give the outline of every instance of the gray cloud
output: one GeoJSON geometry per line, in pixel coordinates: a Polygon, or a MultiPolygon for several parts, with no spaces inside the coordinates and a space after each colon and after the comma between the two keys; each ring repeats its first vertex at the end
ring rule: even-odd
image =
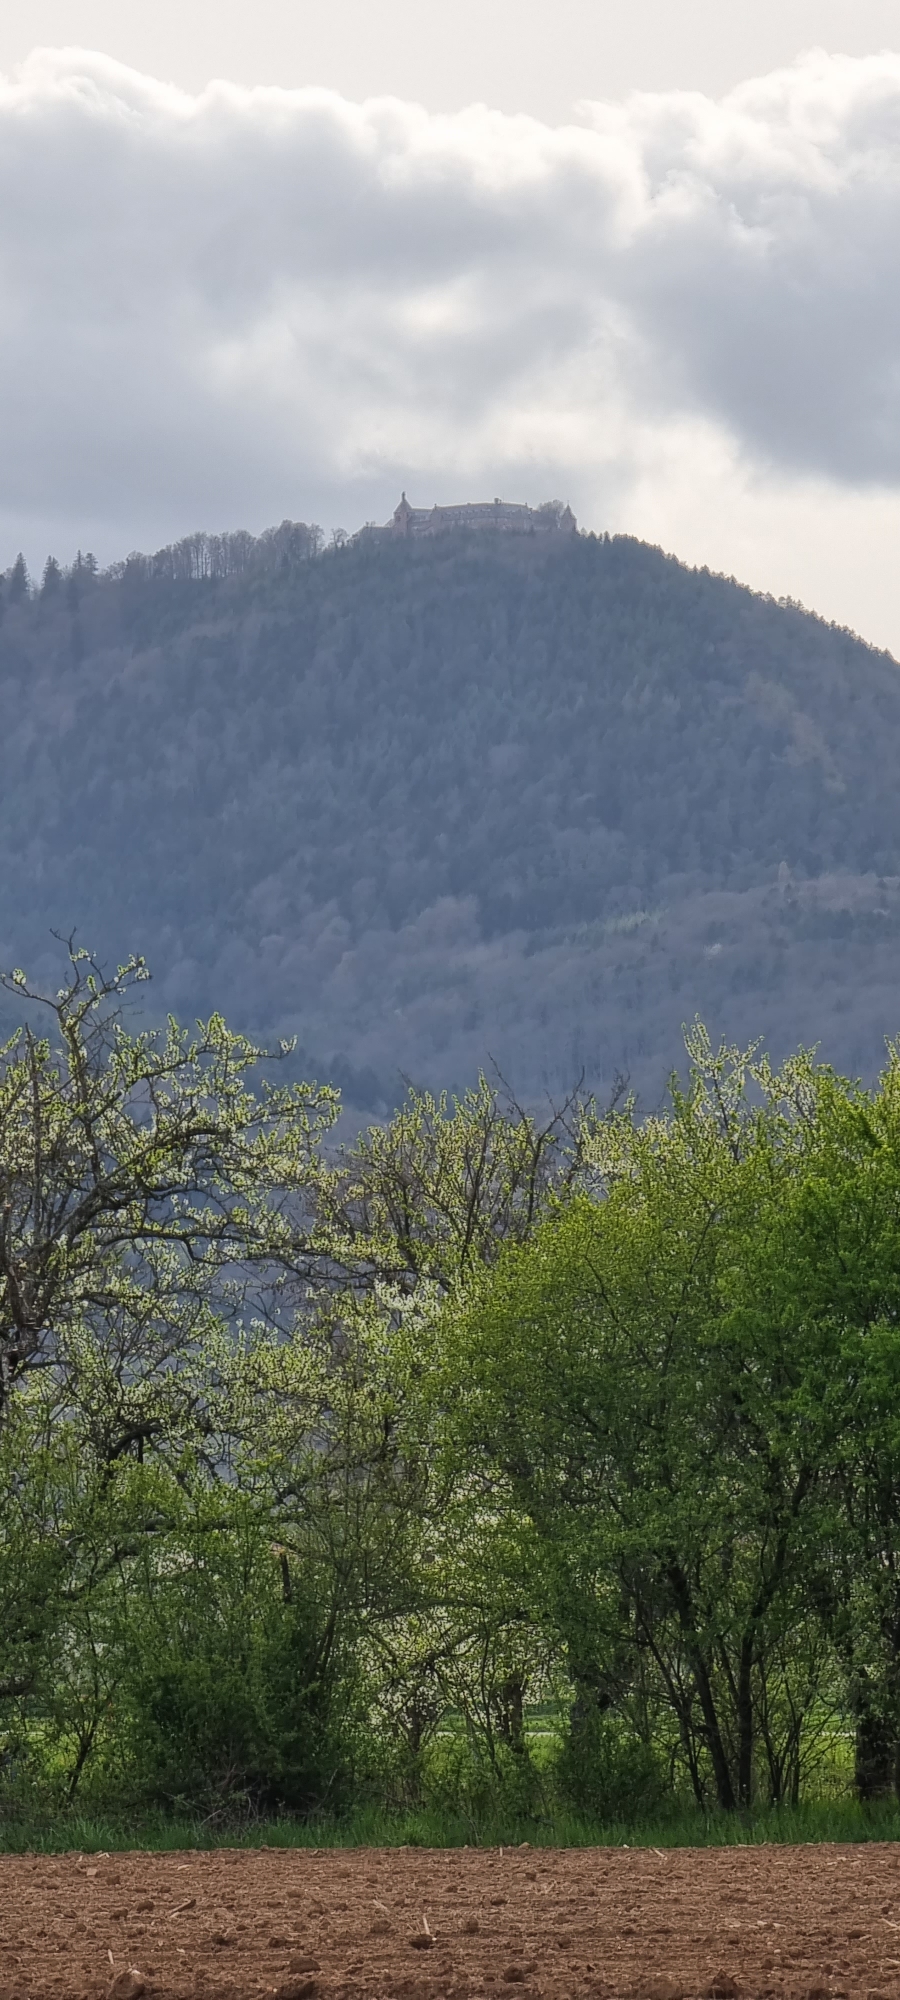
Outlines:
{"type": "Polygon", "coordinates": [[[0,524],[10,545],[40,532],[66,546],[93,538],[110,553],[202,525],[258,525],[287,511],[355,522],[384,514],[404,482],[431,498],[480,489],[601,499],[625,488],[651,436],[699,422],[740,459],[779,477],[900,485],[900,56],[855,60],[819,56],[713,101],[691,93],[633,97],[620,106],[585,106],[581,124],[556,128],[479,109],[442,117],[390,99],[354,105],[326,92],[247,91],[219,84],[193,99],[92,54],[38,55],[0,89],[0,406],[4,475],[0,524]]]}

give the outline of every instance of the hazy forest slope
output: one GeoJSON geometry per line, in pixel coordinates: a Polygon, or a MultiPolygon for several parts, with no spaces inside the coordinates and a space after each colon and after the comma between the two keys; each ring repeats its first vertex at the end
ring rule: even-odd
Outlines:
{"type": "Polygon", "coordinates": [[[105,958],[143,949],[155,973],[152,1002],[187,1016],[219,1006],[235,1027],[299,1036],[304,1066],[334,1075],[363,1110],[396,1097],[398,1072],[455,1088],[493,1057],[523,1096],[564,1087],[583,1066],[595,1085],[625,1067],[647,1101],[680,1051],[680,1023],[700,1011],[715,1033],[765,1036],[775,1052],[814,1039],[837,1065],[872,1074],[900,1015],[900,668],[850,635],[626,538],[453,539],[412,547],[370,539],[311,558],[300,527],[256,544],[239,537],[220,577],[184,574],[210,566],[202,540],[97,577],[83,567],[28,594],[6,578],[0,632],[0,958],[50,972],[48,930],[73,927],[105,958]]]}

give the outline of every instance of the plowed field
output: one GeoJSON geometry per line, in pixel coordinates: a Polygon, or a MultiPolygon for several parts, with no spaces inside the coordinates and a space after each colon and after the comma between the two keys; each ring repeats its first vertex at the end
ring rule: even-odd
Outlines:
{"type": "Polygon", "coordinates": [[[900,1845],[690,1850],[308,1851],[266,1849],[192,1854],[0,1859],[0,2000],[112,1995],[112,2000],[185,2000],[195,1995],[218,2000],[277,1994],[285,2000],[465,2000],[484,1995],[556,2000],[595,1995],[601,2000],[687,2000],[687,1996],[798,1996],[798,2000],[843,1995],[900,2000],[900,1845]]]}

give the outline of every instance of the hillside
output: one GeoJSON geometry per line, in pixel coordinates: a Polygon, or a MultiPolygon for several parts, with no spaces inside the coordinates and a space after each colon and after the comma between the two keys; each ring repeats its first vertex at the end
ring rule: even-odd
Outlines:
{"type": "Polygon", "coordinates": [[[371,538],[317,556],[308,530],[286,528],[258,543],[236,536],[222,576],[190,574],[208,567],[202,539],[98,577],[84,567],[24,596],[6,579],[0,632],[0,958],[53,974],[48,931],[73,928],[107,958],[143,949],[154,971],[153,1003],[187,1016],[219,1006],[236,1027],[298,1036],[304,1064],[336,1075],[361,1110],[396,1097],[398,1073],[456,1087],[493,1057],[522,1095],[564,1088],[582,1068],[599,1088],[622,1067],[651,1100],[680,1050],[680,1023],[701,1011],[716,1034],[765,1036],[775,1052],[814,1039],[837,1065],[871,1074],[900,1015],[900,669],[851,635],[627,538],[562,537],[552,542],[461,536],[409,547],[371,538]]]}

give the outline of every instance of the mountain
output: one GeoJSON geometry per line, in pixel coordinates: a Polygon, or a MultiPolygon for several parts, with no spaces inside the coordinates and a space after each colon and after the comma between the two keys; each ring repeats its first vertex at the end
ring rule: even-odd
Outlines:
{"type": "Polygon", "coordinates": [[[522,1097],[563,1090],[582,1069],[599,1090],[624,1069],[648,1101],[680,1054],[680,1024],[700,1012],[716,1035],[764,1037],[774,1053],[815,1040],[838,1066],[871,1075],[900,1018],[900,668],[848,632],[623,536],[453,534],[412,543],[373,533],[322,553],[314,530],[287,524],[265,537],[199,538],[97,575],[91,562],[65,575],[49,564],[41,590],[24,590],[21,569],[5,579],[0,637],[0,958],[57,981],[50,929],[77,933],[108,960],[141,949],[154,970],[153,1004],[188,1017],[215,1008],[255,1035],[298,1035],[302,1066],[338,1078],[355,1107],[369,1112],[397,1098],[399,1073],[455,1089],[493,1059],[522,1097]]]}

